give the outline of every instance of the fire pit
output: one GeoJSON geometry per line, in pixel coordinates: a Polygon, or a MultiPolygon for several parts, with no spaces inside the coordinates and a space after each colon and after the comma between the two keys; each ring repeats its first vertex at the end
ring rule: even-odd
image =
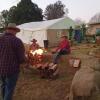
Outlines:
{"type": "Polygon", "coordinates": [[[56,64],[50,63],[51,57],[52,55],[45,50],[43,49],[38,49],[34,51],[30,50],[28,54],[28,56],[29,62],[32,67],[33,68],[38,69],[41,77],[44,78],[52,78],[58,74],[58,68],[56,64]]]}
{"type": "Polygon", "coordinates": [[[47,58],[51,58],[49,56],[51,55],[48,55],[46,50],[42,49],[38,49],[34,51],[30,50],[28,54],[29,63],[33,66],[35,66],[35,68],[38,64],[42,64],[48,61],[49,59],[47,58]]]}

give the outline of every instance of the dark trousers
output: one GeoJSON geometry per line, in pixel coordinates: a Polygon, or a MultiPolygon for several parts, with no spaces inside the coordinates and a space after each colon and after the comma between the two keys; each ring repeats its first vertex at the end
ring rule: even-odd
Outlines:
{"type": "Polygon", "coordinates": [[[56,64],[57,64],[59,59],[61,56],[61,55],[65,55],[69,53],[68,52],[65,48],[64,50],[60,50],[60,51],[55,53],[53,57],[53,63],[56,64]]]}
{"type": "Polygon", "coordinates": [[[0,100],[12,100],[12,98],[16,84],[18,77],[19,73],[14,73],[13,75],[5,76],[0,76],[0,91],[1,93],[0,100]]]}

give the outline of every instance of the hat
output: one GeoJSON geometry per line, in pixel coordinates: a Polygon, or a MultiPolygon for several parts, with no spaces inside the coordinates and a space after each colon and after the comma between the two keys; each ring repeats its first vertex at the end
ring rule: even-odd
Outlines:
{"type": "Polygon", "coordinates": [[[16,27],[16,24],[14,23],[9,23],[7,27],[5,28],[7,29],[11,29],[17,31],[15,32],[20,32],[20,29],[16,27]]]}
{"type": "Polygon", "coordinates": [[[35,39],[31,40],[31,42],[38,42],[36,41],[38,40],[35,39]]]}

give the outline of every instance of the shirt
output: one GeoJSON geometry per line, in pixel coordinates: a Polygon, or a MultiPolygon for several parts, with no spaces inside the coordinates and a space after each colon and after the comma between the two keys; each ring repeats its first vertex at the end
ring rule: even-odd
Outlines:
{"type": "Polygon", "coordinates": [[[33,50],[34,51],[39,48],[39,45],[36,43],[32,43],[30,46],[30,50],[33,50]]]}
{"type": "Polygon", "coordinates": [[[64,40],[60,42],[57,49],[56,50],[56,51],[60,50],[67,49],[68,53],[70,53],[70,44],[68,40],[64,40]]]}
{"type": "Polygon", "coordinates": [[[14,35],[10,33],[5,33],[4,35],[0,37],[0,75],[4,75],[13,74],[17,72],[19,72],[19,65],[25,61],[25,51],[24,46],[21,40],[14,35]]]}

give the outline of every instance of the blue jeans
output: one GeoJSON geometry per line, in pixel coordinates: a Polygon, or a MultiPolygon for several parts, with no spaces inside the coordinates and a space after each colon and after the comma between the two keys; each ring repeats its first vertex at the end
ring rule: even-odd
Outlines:
{"type": "Polygon", "coordinates": [[[58,52],[55,53],[53,57],[53,63],[56,64],[57,64],[59,59],[61,56],[61,55],[65,55],[68,54],[67,50],[63,49],[65,50],[62,50],[58,52]]]}
{"type": "Polygon", "coordinates": [[[19,73],[14,73],[13,75],[5,76],[0,76],[0,86],[1,98],[3,99],[0,99],[1,100],[12,100],[12,98],[16,84],[18,77],[19,73]]]}

